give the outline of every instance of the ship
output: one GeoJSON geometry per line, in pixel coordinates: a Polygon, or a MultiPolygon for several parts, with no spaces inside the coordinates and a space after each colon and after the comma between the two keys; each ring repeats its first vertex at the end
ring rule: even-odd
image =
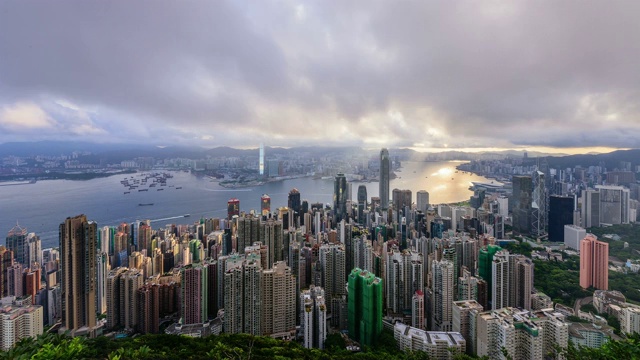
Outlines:
{"type": "Polygon", "coordinates": [[[157,190],[157,191],[161,191],[165,189],[160,188],[158,189],[157,190]]]}
{"type": "Polygon", "coordinates": [[[138,206],[150,206],[154,205],[154,203],[139,203],[138,206]]]}
{"type": "Polygon", "coordinates": [[[147,189],[139,189],[138,191],[140,192],[147,191],[149,190],[147,189]]]}
{"type": "Polygon", "coordinates": [[[175,189],[182,189],[181,185],[180,187],[175,187],[175,189]]]}
{"type": "Polygon", "coordinates": [[[124,194],[128,194],[131,192],[129,191],[125,191],[124,194]]]}
{"type": "Polygon", "coordinates": [[[184,217],[187,218],[185,217],[190,217],[190,214],[185,214],[184,217]]]}

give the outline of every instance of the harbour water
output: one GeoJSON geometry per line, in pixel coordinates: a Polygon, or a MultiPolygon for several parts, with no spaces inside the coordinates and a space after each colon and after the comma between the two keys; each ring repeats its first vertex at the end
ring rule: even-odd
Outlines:
{"type": "MultiPolygon", "coordinates": [[[[121,182],[125,177],[120,175],[83,181],[61,180],[48,180],[26,185],[0,187],[0,233],[3,237],[18,222],[30,232],[35,232],[42,240],[42,248],[58,246],[58,226],[67,217],[85,213],[89,219],[97,222],[98,226],[113,225],[137,220],[152,219],[154,228],[173,223],[185,224],[197,221],[202,217],[226,217],[226,203],[231,198],[239,198],[241,212],[260,208],[260,195],[267,193],[271,198],[272,211],[280,206],[286,206],[288,192],[293,188],[298,188],[302,198],[311,202],[331,203],[333,195],[333,180],[307,177],[266,183],[256,187],[236,189],[223,188],[209,178],[196,177],[186,172],[172,172],[173,177],[167,180],[167,185],[160,191],[154,187],[142,192],[124,187],[121,182]],[[145,206],[139,204],[154,204],[145,206]]],[[[460,202],[468,199],[472,194],[469,189],[470,181],[488,181],[484,177],[456,170],[457,162],[404,162],[396,178],[391,180],[390,189],[410,189],[413,193],[413,201],[418,190],[428,190],[431,204],[460,202]]],[[[378,196],[378,182],[365,183],[368,197],[378,196]]],[[[352,197],[354,202],[360,182],[352,182],[352,197]]],[[[125,176],[138,178],[138,174],[125,176]]]]}

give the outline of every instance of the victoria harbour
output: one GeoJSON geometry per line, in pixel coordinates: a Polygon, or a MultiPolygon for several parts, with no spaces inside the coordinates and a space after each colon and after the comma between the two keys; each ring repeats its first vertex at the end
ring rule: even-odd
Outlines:
{"type": "MultiPolygon", "coordinates": [[[[271,198],[272,209],[286,205],[288,192],[293,188],[298,188],[303,198],[310,202],[333,203],[333,179],[319,179],[307,177],[268,182],[262,185],[248,188],[230,189],[222,187],[208,177],[198,177],[186,172],[169,172],[174,176],[167,181],[168,186],[162,192],[154,188],[143,192],[135,190],[127,194],[120,181],[140,174],[120,175],[83,181],[67,180],[47,180],[25,185],[0,187],[0,196],[3,200],[0,212],[1,228],[8,230],[18,223],[41,237],[43,248],[58,247],[58,226],[68,215],[85,213],[89,219],[97,222],[99,226],[111,226],[150,218],[156,227],[172,223],[181,224],[191,223],[201,218],[226,216],[226,202],[231,198],[239,198],[241,211],[259,210],[261,194],[268,194],[271,198]],[[151,206],[140,206],[140,204],[154,204],[151,206]],[[25,201],[26,197],[34,201],[25,201]]],[[[395,179],[390,180],[390,188],[409,189],[415,194],[418,190],[428,190],[431,204],[460,202],[468,199],[472,193],[469,189],[470,181],[487,181],[484,177],[456,170],[460,162],[450,161],[446,162],[404,162],[395,179]]],[[[378,196],[378,182],[359,182],[352,183],[352,199],[354,200],[358,185],[366,184],[368,197],[378,196]]]]}

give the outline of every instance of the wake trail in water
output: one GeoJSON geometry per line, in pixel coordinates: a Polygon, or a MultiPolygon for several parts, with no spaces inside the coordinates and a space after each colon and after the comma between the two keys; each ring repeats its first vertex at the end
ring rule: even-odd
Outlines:
{"type": "Polygon", "coordinates": [[[184,218],[186,217],[184,215],[180,215],[181,216],[166,217],[168,218],[153,219],[149,221],[153,222],[163,221],[170,220],[184,218]]]}
{"type": "Polygon", "coordinates": [[[249,192],[254,190],[252,189],[210,189],[204,188],[205,191],[214,192],[249,192]]]}

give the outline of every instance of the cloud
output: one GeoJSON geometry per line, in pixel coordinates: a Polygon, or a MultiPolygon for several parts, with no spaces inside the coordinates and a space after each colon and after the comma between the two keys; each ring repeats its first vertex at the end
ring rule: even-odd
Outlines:
{"type": "MultiPolygon", "coordinates": [[[[224,145],[255,146],[259,142],[284,146],[322,144],[376,146],[411,146],[418,143],[428,148],[540,146],[564,147],[577,144],[619,147],[638,146],[634,138],[640,131],[640,71],[640,47],[630,46],[629,39],[640,36],[639,2],[630,1],[615,2],[495,1],[430,2],[344,1],[301,2],[195,1],[113,1],[101,3],[63,0],[54,3],[33,1],[9,2],[0,4],[0,106],[3,113],[22,103],[40,109],[40,126],[48,125],[47,137],[64,139],[83,136],[96,141],[177,142],[210,146],[224,145]]],[[[11,128],[3,115],[3,128],[16,132],[19,128],[11,128]]],[[[31,131],[20,122],[22,135],[31,131]]],[[[9,140],[13,134],[5,133],[0,142],[9,140]]]]}
{"type": "Polygon", "coordinates": [[[46,129],[50,129],[56,126],[55,121],[49,117],[45,111],[36,104],[28,102],[22,102],[0,108],[0,127],[11,133],[15,133],[26,132],[36,130],[40,131],[46,129]]]}

